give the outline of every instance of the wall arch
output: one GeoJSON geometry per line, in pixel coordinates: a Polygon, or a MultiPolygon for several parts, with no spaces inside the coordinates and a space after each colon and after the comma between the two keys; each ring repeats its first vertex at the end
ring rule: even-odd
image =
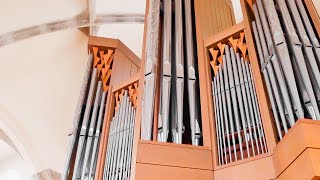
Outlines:
{"type": "MultiPolygon", "coordinates": [[[[34,156],[30,154],[33,150],[28,148],[28,142],[26,142],[21,138],[27,135],[20,130],[20,129],[17,125],[13,114],[10,113],[5,107],[0,104],[0,139],[7,143],[10,147],[14,149],[21,158],[29,166],[31,170],[31,174],[36,174],[36,169],[32,160],[34,156]]],[[[39,179],[36,177],[32,177],[37,179],[39,179]]],[[[30,179],[32,178],[31,176],[30,179]]]]}

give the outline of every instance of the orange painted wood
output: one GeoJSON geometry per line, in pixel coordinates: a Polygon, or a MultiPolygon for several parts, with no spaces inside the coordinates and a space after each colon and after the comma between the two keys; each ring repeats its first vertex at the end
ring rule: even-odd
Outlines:
{"type": "Polygon", "coordinates": [[[286,180],[290,179],[309,180],[319,180],[320,178],[320,149],[308,148],[307,148],[281,175],[276,179],[279,180],[286,180]]]}
{"type": "Polygon", "coordinates": [[[266,180],[273,179],[276,177],[274,171],[272,157],[270,156],[259,156],[261,157],[256,157],[247,159],[242,162],[240,161],[235,164],[227,166],[228,167],[220,167],[216,170],[214,172],[214,180],[236,180],[240,179],[249,180],[266,180]]]}
{"type": "Polygon", "coordinates": [[[122,89],[127,89],[128,87],[129,86],[139,81],[140,77],[140,75],[138,74],[136,74],[130,78],[119,83],[114,85],[113,86],[112,92],[114,93],[121,90],[122,89]]]}
{"type": "Polygon", "coordinates": [[[131,76],[135,75],[139,73],[139,69],[138,66],[137,66],[133,63],[131,63],[131,72],[130,70],[131,74],[130,72],[131,76]]]}
{"type": "Polygon", "coordinates": [[[266,140],[268,148],[268,152],[271,153],[276,145],[277,141],[276,136],[276,131],[274,122],[274,118],[268,96],[266,88],[262,77],[261,70],[259,64],[259,60],[258,60],[253,38],[253,33],[251,27],[250,12],[251,8],[247,6],[245,0],[240,0],[241,4],[244,20],[245,29],[244,29],[246,40],[250,62],[252,68],[253,78],[257,95],[257,98],[262,121],[266,140]]]}
{"type": "Polygon", "coordinates": [[[147,22],[149,10],[149,0],[146,0],[146,6],[144,22],[144,30],[143,41],[142,54],[140,70],[140,78],[139,83],[141,88],[138,89],[137,107],[135,121],[134,134],[132,154],[131,167],[131,173],[130,180],[135,180],[136,172],[136,168],[137,150],[138,144],[140,137],[140,132],[142,108],[142,100],[144,81],[144,65],[146,61],[145,52],[146,54],[146,42],[147,22]]]}
{"type": "Polygon", "coordinates": [[[90,36],[88,42],[88,49],[91,49],[94,45],[94,47],[98,47],[104,50],[105,49],[109,48],[112,49],[118,49],[130,59],[136,66],[140,67],[141,62],[140,58],[136,55],[125,45],[119,40],[117,39],[106,38],[100,37],[90,36]]]}
{"type": "Polygon", "coordinates": [[[213,180],[213,171],[209,170],[192,169],[186,168],[177,167],[165,166],[150,164],[137,163],[136,166],[136,179],[139,180],[213,180]]]}
{"type": "Polygon", "coordinates": [[[137,163],[141,163],[154,164],[165,166],[171,166],[188,168],[197,169],[203,169],[212,170],[213,168],[212,163],[211,150],[205,147],[188,145],[176,145],[172,143],[168,143],[154,142],[151,143],[146,141],[139,141],[138,146],[137,163]]]}
{"type": "Polygon", "coordinates": [[[223,23],[227,24],[223,27],[230,27],[234,22],[233,18],[228,21],[220,21],[220,17],[232,12],[230,10],[224,11],[220,11],[221,6],[227,5],[224,1],[219,4],[219,0],[215,1],[205,0],[200,1],[194,1],[195,20],[196,32],[197,36],[196,43],[197,41],[198,64],[199,78],[200,94],[201,110],[202,122],[203,144],[205,146],[212,148],[212,154],[214,167],[217,163],[217,152],[215,144],[216,140],[215,136],[214,119],[214,115],[212,103],[212,97],[211,84],[212,80],[210,75],[209,77],[210,68],[206,59],[208,55],[204,47],[203,42],[206,38],[211,36],[217,33],[223,29],[221,24],[223,23]]]}
{"type": "Polygon", "coordinates": [[[228,43],[228,38],[231,36],[236,37],[240,37],[240,35],[239,33],[243,31],[245,29],[245,25],[244,22],[243,22],[236,24],[229,28],[224,30],[224,31],[218,33],[205,39],[204,40],[204,47],[206,48],[210,48],[216,45],[220,42],[224,43],[228,43]]]}
{"type": "Polygon", "coordinates": [[[110,125],[110,123],[112,119],[114,111],[115,101],[112,91],[112,87],[111,86],[107,96],[107,100],[105,109],[105,113],[104,118],[103,125],[101,133],[101,137],[100,141],[98,157],[97,162],[97,166],[95,176],[95,180],[100,180],[103,178],[103,174],[105,162],[107,146],[108,142],[108,137],[110,125]]]}
{"type": "Polygon", "coordinates": [[[208,67],[206,67],[205,57],[206,55],[204,50],[203,41],[204,37],[203,36],[205,28],[204,28],[202,20],[203,20],[203,15],[202,17],[203,10],[201,9],[202,1],[194,1],[195,20],[197,39],[196,38],[197,45],[199,76],[200,95],[205,94],[202,96],[200,96],[201,108],[202,123],[203,145],[209,147],[212,151],[212,160],[214,168],[217,163],[217,157],[214,155],[217,155],[216,151],[215,146],[216,139],[214,135],[215,132],[211,131],[215,129],[213,121],[214,117],[212,106],[209,100],[211,98],[212,100],[212,94],[208,86],[211,80],[208,76],[208,67]]]}
{"type": "Polygon", "coordinates": [[[131,62],[127,57],[127,56],[123,54],[121,50],[116,49],[115,52],[113,64],[112,69],[112,77],[110,81],[110,85],[118,84],[130,78],[131,76],[131,62]]]}
{"type": "Polygon", "coordinates": [[[289,131],[280,142],[279,142],[274,150],[273,158],[276,175],[279,176],[285,169],[289,167],[300,154],[308,148],[320,148],[320,140],[319,136],[320,128],[320,122],[312,120],[299,120],[289,131]]]}
{"type": "Polygon", "coordinates": [[[314,26],[315,27],[318,34],[319,37],[320,35],[320,14],[319,14],[320,12],[317,12],[317,10],[314,5],[312,1],[313,0],[304,0],[306,6],[310,16],[313,22],[314,26]]]}

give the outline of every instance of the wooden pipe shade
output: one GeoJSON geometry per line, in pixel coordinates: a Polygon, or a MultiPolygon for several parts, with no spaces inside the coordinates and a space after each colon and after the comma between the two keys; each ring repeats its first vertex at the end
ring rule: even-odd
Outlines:
{"type": "Polygon", "coordinates": [[[111,76],[112,70],[112,64],[114,57],[114,52],[116,52],[112,49],[102,50],[97,47],[93,46],[92,48],[93,56],[93,68],[97,68],[98,70],[98,74],[101,79],[103,83],[103,88],[104,92],[108,91],[109,89],[109,80],[111,76]]]}
{"type": "Polygon", "coordinates": [[[129,97],[129,101],[133,103],[131,104],[135,107],[137,107],[138,88],[138,82],[135,82],[126,86],[121,89],[117,90],[114,94],[116,104],[115,107],[115,111],[117,111],[120,103],[121,98],[122,98],[125,91],[127,90],[128,92],[129,97]]]}
{"type": "Polygon", "coordinates": [[[213,71],[215,75],[218,73],[219,69],[219,64],[223,65],[223,60],[222,56],[224,55],[225,47],[227,44],[233,48],[236,54],[238,51],[238,49],[244,58],[245,56],[244,60],[249,61],[249,58],[247,54],[248,53],[247,50],[248,49],[247,45],[245,41],[245,34],[243,31],[238,34],[232,35],[229,37],[223,39],[223,40],[216,43],[211,47],[209,49],[210,54],[212,59],[210,59],[210,64],[213,71]]]}

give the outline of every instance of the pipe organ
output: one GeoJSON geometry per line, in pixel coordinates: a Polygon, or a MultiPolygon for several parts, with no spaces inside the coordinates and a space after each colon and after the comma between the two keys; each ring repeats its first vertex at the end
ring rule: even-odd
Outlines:
{"type": "MultiPolygon", "coordinates": [[[[74,121],[74,128],[71,137],[65,168],[62,179],[94,179],[96,175],[96,170],[101,163],[101,156],[103,156],[105,143],[103,142],[107,124],[105,117],[108,111],[107,102],[107,97],[112,95],[112,91],[111,86],[119,83],[138,73],[140,66],[140,60],[123,44],[119,40],[94,37],[90,37],[88,46],[89,56],[79,100],[77,110],[74,121]]],[[[125,173],[129,174],[128,163],[130,161],[131,151],[128,150],[129,144],[132,140],[133,129],[132,128],[134,121],[133,114],[133,107],[129,108],[129,104],[124,108],[121,102],[129,100],[128,92],[130,96],[130,105],[136,105],[137,89],[137,84],[129,87],[129,91],[125,91],[125,96],[123,91],[116,95],[118,99],[117,106],[118,112],[121,112],[121,118],[117,116],[114,121],[110,121],[113,125],[110,134],[110,138],[116,134],[117,140],[121,138],[121,143],[114,143],[118,146],[122,148],[122,154],[127,153],[126,160],[121,156],[121,168],[119,164],[113,167],[121,170],[125,169],[125,173]],[[130,114],[128,110],[132,111],[130,118],[124,115],[130,114]]],[[[118,157],[109,162],[120,161],[118,157]]],[[[114,154],[114,151],[109,150],[111,154],[114,154]]],[[[119,172],[115,168],[114,172],[119,172]]]]}
{"type": "Polygon", "coordinates": [[[302,0],[289,1],[283,0],[278,0],[273,2],[258,0],[253,5],[254,21],[252,21],[252,25],[258,52],[261,68],[264,73],[265,80],[269,87],[268,91],[270,100],[273,105],[273,110],[279,138],[281,139],[295,123],[298,118],[310,118],[315,120],[320,118],[319,109],[319,101],[320,73],[319,68],[320,58],[319,39],[308,15],[304,4],[302,0]]]}
{"type": "Polygon", "coordinates": [[[116,92],[115,95],[116,106],[115,107],[115,112],[112,118],[108,138],[108,143],[104,171],[104,175],[103,179],[128,179],[130,176],[130,171],[132,152],[134,125],[136,110],[137,86],[137,81],[133,86],[131,85],[126,89],[121,89],[121,92],[116,92]]]}
{"type": "Polygon", "coordinates": [[[141,61],[124,45],[118,40],[94,37],[90,37],[88,46],[89,58],[77,111],[63,179],[139,179],[206,179],[315,179],[320,177],[320,139],[318,135],[320,128],[320,113],[319,109],[320,91],[320,47],[319,43],[320,23],[319,16],[311,0],[240,0],[243,14],[243,21],[235,25],[231,0],[147,0],[146,7],[143,52],[141,61]]]}
{"type": "Polygon", "coordinates": [[[218,151],[218,162],[220,165],[265,153],[268,151],[264,134],[256,91],[251,68],[250,59],[247,54],[247,45],[244,32],[239,32],[234,34],[223,41],[218,42],[213,45],[209,46],[209,50],[212,57],[210,64],[212,68],[214,77],[212,82],[213,96],[213,100],[215,108],[215,121],[218,151]]]}

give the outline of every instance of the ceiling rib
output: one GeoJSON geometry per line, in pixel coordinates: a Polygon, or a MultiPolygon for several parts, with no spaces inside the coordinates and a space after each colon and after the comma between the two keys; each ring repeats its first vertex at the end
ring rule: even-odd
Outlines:
{"type": "Polygon", "coordinates": [[[71,18],[59,21],[56,21],[33,26],[10,32],[0,35],[0,47],[22,40],[30,38],[36,36],[53,32],[67,29],[72,28],[80,28],[94,26],[109,23],[137,23],[139,24],[144,23],[144,14],[97,14],[92,22],[94,23],[90,25],[90,19],[89,21],[90,16],[87,10],[86,10],[81,13],[71,18]]]}

